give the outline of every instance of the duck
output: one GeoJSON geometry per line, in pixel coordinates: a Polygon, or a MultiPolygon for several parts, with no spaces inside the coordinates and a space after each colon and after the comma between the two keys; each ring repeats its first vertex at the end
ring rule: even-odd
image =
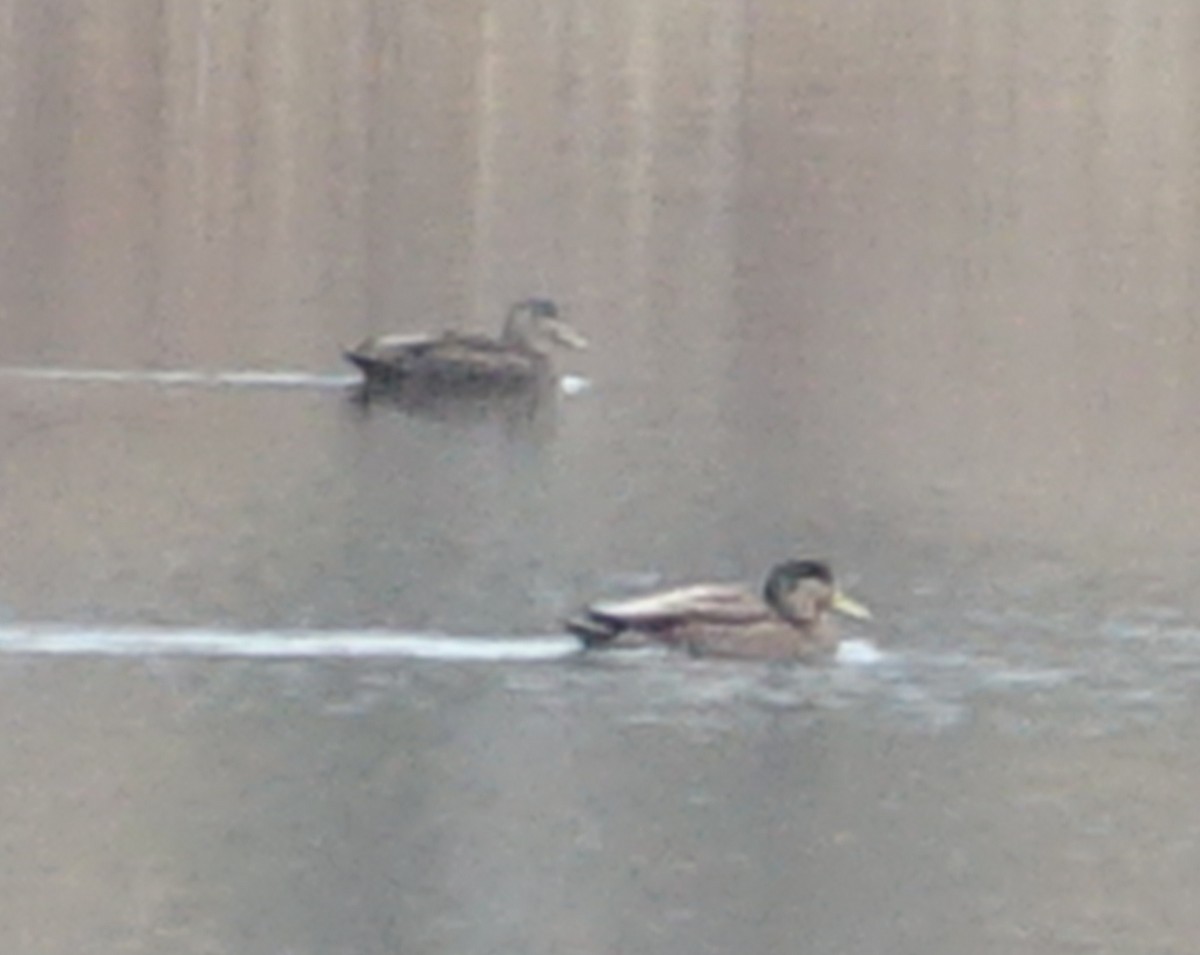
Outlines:
{"type": "Polygon", "coordinates": [[[694,656],[751,659],[808,661],[835,653],[839,641],[826,619],[830,611],[864,621],[872,618],[871,610],[839,589],[829,563],[820,560],[788,559],[772,567],[760,593],[743,584],[702,583],[659,591],[633,598],[592,603],[564,622],[567,629],[581,639],[586,649],[608,646],[627,633],[648,641],[682,648],[694,656]]]}
{"type": "Polygon", "coordinates": [[[526,389],[548,379],[550,367],[549,351],[552,346],[580,349],[587,347],[586,339],[560,317],[558,306],[548,298],[528,298],[512,305],[498,337],[454,331],[440,333],[395,334],[368,338],[353,348],[344,350],[344,358],[362,371],[365,387],[381,389],[410,387],[464,392],[526,389]]]}

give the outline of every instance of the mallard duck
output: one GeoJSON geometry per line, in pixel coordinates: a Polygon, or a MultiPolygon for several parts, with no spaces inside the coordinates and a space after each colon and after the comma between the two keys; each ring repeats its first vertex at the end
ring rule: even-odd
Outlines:
{"type": "Polygon", "coordinates": [[[544,379],[549,371],[549,347],[555,345],[578,349],[586,347],[585,339],[560,318],[557,306],[548,299],[532,298],[515,303],[510,309],[499,338],[453,331],[440,334],[401,334],[370,338],[344,353],[345,358],[362,370],[367,387],[425,386],[431,389],[500,390],[527,387],[544,379]]]}
{"type": "Polygon", "coordinates": [[[684,647],[694,655],[770,659],[802,659],[833,651],[838,642],[823,619],[830,610],[860,619],[870,619],[870,610],[838,590],[829,564],[812,560],[789,560],[772,567],[760,595],[742,584],[701,584],[676,588],[629,599],[593,603],[565,624],[588,648],[608,644],[627,632],[661,643],[684,647]]]}

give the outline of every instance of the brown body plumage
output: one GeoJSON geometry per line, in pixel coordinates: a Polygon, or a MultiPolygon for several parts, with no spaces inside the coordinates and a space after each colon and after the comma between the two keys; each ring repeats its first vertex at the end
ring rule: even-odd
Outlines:
{"type": "Polygon", "coordinates": [[[513,304],[499,337],[450,331],[442,334],[403,334],[369,338],[343,355],[363,372],[365,385],[372,389],[402,388],[471,393],[525,389],[549,378],[549,348],[555,345],[573,348],[585,348],[586,341],[560,318],[555,303],[545,299],[529,299],[513,304]]]}
{"type": "Polygon", "coordinates": [[[589,648],[609,644],[626,634],[685,648],[695,655],[767,659],[807,659],[836,650],[837,639],[825,619],[829,610],[860,618],[870,618],[869,610],[837,590],[829,565],[818,561],[789,560],[772,568],[761,594],[738,584],[701,584],[671,589],[629,599],[593,603],[565,623],[589,648]]]}

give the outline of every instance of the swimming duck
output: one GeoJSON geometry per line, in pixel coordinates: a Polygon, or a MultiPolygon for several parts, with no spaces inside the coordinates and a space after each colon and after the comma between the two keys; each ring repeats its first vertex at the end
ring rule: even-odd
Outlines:
{"type": "Polygon", "coordinates": [[[838,641],[823,619],[830,610],[858,619],[870,619],[868,608],[838,590],[829,564],[813,560],[789,560],[772,567],[761,594],[739,584],[699,584],[662,591],[635,598],[594,603],[566,622],[567,629],[581,638],[587,648],[609,644],[627,631],[655,642],[684,647],[694,655],[762,659],[805,659],[835,651],[838,641]]]}
{"type": "Polygon", "coordinates": [[[549,347],[555,345],[578,349],[586,347],[586,340],[559,317],[558,307],[549,299],[531,298],[516,303],[511,307],[499,337],[450,331],[440,334],[401,334],[370,338],[344,353],[345,358],[362,370],[367,387],[398,387],[406,385],[449,390],[506,390],[527,387],[544,380],[549,372],[549,347]]]}

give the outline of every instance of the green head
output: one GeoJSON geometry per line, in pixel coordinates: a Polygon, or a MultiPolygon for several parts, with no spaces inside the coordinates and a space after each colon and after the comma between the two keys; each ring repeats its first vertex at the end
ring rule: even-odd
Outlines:
{"type": "Polygon", "coordinates": [[[830,566],[821,560],[789,560],[774,566],[767,579],[763,595],[767,604],[784,619],[795,624],[815,624],[824,613],[831,610],[858,619],[871,619],[870,610],[838,589],[830,566]]]}

